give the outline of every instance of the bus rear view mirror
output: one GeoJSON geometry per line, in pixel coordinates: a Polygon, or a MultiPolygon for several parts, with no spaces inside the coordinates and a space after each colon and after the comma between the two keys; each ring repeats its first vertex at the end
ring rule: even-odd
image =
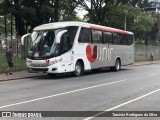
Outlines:
{"type": "Polygon", "coordinates": [[[24,45],[24,41],[26,37],[27,37],[32,33],[30,33],[23,35],[21,38],[21,44],[24,45]]]}
{"type": "Polygon", "coordinates": [[[56,43],[60,43],[61,36],[66,32],[68,31],[66,30],[62,30],[64,31],[60,31],[56,36],[56,43]]]}

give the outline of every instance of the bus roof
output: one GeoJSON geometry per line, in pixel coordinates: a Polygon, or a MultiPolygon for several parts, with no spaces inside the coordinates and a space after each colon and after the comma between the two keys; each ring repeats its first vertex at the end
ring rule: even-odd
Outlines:
{"type": "Polygon", "coordinates": [[[132,34],[133,36],[133,33],[131,32],[118,29],[114,28],[108,27],[103,26],[89,23],[74,21],[66,21],[68,22],[64,21],[66,22],[56,22],[45,24],[40,25],[34,28],[33,31],[45,30],[49,30],[53,29],[66,27],[71,26],[79,26],[88,28],[92,28],[93,29],[106,31],[111,32],[126,34],[132,34]]]}

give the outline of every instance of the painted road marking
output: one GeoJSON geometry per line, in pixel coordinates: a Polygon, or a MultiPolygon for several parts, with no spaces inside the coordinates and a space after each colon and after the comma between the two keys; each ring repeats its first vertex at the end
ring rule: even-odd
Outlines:
{"type": "Polygon", "coordinates": [[[21,102],[16,103],[3,106],[0,106],[0,109],[4,108],[18,105],[32,102],[46,99],[59,96],[68,94],[77,92],[91,89],[100,87],[109,85],[118,83],[126,81],[128,79],[125,79],[121,80],[108,83],[98,85],[84,88],[75,90],[62,93],[52,95],[39,98],[34,99],[21,102]]]}
{"type": "Polygon", "coordinates": [[[155,90],[146,94],[131,100],[123,103],[121,104],[106,110],[104,110],[104,111],[99,113],[87,118],[83,119],[84,120],[89,120],[94,118],[109,111],[111,111],[121,107],[128,104],[136,101],[148,96],[157,92],[160,91],[160,89],[156,89],[158,90],[155,90]]]}
{"type": "Polygon", "coordinates": [[[149,74],[147,75],[153,76],[158,74],[156,73],[151,73],[153,74],[149,74]]]}

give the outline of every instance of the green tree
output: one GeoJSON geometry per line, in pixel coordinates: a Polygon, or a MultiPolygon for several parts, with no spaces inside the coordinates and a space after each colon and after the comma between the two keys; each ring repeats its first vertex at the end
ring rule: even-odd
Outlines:
{"type": "MultiPolygon", "coordinates": [[[[9,20],[11,23],[11,20],[9,16],[7,16],[8,14],[14,16],[13,23],[15,23],[16,34],[21,36],[26,33],[31,31],[34,27],[45,23],[61,21],[68,21],[72,20],[83,21],[78,17],[76,15],[75,9],[79,6],[83,7],[88,13],[85,17],[86,20],[87,18],[87,22],[98,24],[106,26],[113,27],[121,29],[125,29],[129,31],[133,31],[135,33],[137,41],[140,42],[144,42],[145,44],[149,44],[153,42],[153,39],[158,39],[157,34],[158,36],[157,31],[159,25],[158,20],[159,22],[159,17],[154,17],[156,16],[155,12],[146,12],[141,8],[146,8],[146,6],[150,5],[148,1],[149,0],[66,0],[11,0],[0,1],[0,15],[5,16],[6,24],[3,20],[3,24],[0,25],[0,29],[4,31],[11,32],[11,30],[5,29],[9,20]],[[86,3],[89,2],[90,4],[86,3]]],[[[1,21],[3,19],[1,18],[0,18],[1,21]]]]}
{"type": "Polygon", "coordinates": [[[148,5],[148,1],[136,0],[102,0],[98,0],[98,2],[95,0],[90,1],[91,5],[91,7],[87,5],[85,1],[83,0],[79,0],[80,4],[88,11],[88,14],[84,17],[87,18],[88,18],[88,22],[90,22],[98,24],[116,28],[117,28],[135,32],[136,40],[142,43],[143,41],[146,45],[147,44],[153,43],[153,39],[154,39],[156,34],[153,35],[150,33],[155,32],[156,32],[155,23],[155,17],[153,13],[154,12],[147,12],[143,11],[146,10],[140,7],[146,7],[144,6],[148,5]]]}
{"type": "Polygon", "coordinates": [[[4,31],[3,33],[4,29],[4,25],[3,23],[4,19],[4,16],[0,16],[0,35],[3,35],[4,31]]]}
{"type": "Polygon", "coordinates": [[[51,17],[53,13],[53,9],[50,6],[50,0],[38,0],[34,1],[26,0],[6,0],[1,3],[0,4],[1,9],[0,10],[2,15],[12,14],[15,18],[15,27],[18,35],[22,36],[24,33],[28,32],[29,29],[34,29],[32,28],[38,25],[41,24],[48,22],[49,22],[50,18],[51,17]]]}
{"type": "Polygon", "coordinates": [[[75,8],[76,9],[78,5],[78,3],[76,1],[72,0],[68,0],[64,2],[64,0],[62,0],[61,3],[61,8],[60,17],[61,19],[59,20],[66,21],[70,21],[74,20],[81,21],[81,19],[76,16],[75,8]]]}
{"type": "Polygon", "coordinates": [[[15,26],[17,34],[17,35],[21,36],[26,33],[31,31],[34,27],[39,25],[42,24],[52,22],[56,22],[60,20],[80,20],[76,15],[75,8],[76,8],[78,4],[76,1],[68,0],[67,2],[64,0],[6,0],[0,3],[0,14],[2,15],[6,15],[10,14],[14,16],[15,20],[15,26]]]}

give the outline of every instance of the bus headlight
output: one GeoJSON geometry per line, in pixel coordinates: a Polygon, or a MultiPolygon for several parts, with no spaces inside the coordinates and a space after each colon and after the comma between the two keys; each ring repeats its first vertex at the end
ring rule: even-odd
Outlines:
{"type": "Polygon", "coordinates": [[[32,64],[32,61],[30,60],[26,60],[26,64],[28,65],[32,64]]]}
{"type": "Polygon", "coordinates": [[[49,65],[52,65],[57,63],[63,60],[62,59],[61,57],[60,59],[59,59],[49,62],[49,65]]]}

